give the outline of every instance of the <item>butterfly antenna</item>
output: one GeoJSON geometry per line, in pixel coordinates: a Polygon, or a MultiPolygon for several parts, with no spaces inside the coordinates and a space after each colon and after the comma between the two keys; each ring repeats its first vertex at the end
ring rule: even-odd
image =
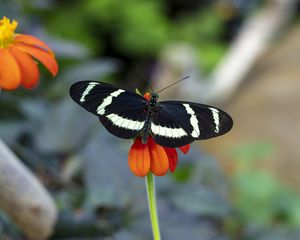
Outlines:
{"type": "Polygon", "coordinates": [[[147,78],[146,77],[134,61],[133,62],[133,63],[139,74],[140,75],[141,75],[143,79],[150,88],[152,92],[153,94],[154,92],[153,88],[152,88],[150,83],[146,80],[147,78]]]}
{"type": "Polygon", "coordinates": [[[190,77],[188,76],[185,77],[175,82],[170,85],[169,85],[162,89],[156,92],[157,93],[161,92],[170,87],[190,77]]]}

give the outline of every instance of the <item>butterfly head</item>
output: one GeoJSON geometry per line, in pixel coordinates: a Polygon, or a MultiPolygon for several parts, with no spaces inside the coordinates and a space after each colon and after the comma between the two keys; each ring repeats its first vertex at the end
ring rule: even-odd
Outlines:
{"type": "Polygon", "coordinates": [[[152,93],[150,99],[149,100],[149,104],[151,108],[154,108],[156,105],[156,103],[159,97],[158,94],[154,93],[152,93]]]}

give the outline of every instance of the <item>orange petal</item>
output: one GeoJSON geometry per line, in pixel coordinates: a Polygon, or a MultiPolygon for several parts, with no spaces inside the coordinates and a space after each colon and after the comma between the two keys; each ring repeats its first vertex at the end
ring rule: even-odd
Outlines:
{"type": "Polygon", "coordinates": [[[39,48],[21,43],[13,43],[14,47],[20,50],[29,54],[42,63],[52,74],[54,76],[57,74],[58,70],[58,66],[56,61],[54,57],[52,56],[47,52],[39,48]]]}
{"type": "Polygon", "coordinates": [[[150,169],[150,156],[147,144],[142,144],[141,140],[140,139],[136,139],[129,152],[128,161],[129,166],[131,170],[134,174],[138,176],[143,177],[147,175],[150,169]]]}
{"type": "Polygon", "coordinates": [[[14,41],[17,42],[25,43],[26,44],[35,46],[43,49],[50,53],[50,56],[51,54],[54,58],[54,54],[53,52],[44,42],[37,38],[33,36],[29,35],[21,34],[19,34],[15,36],[14,41]]]}
{"type": "Polygon", "coordinates": [[[149,136],[147,143],[149,149],[151,161],[150,169],[154,174],[158,176],[162,176],[166,174],[169,168],[169,164],[168,157],[163,147],[155,143],[154,140],[150,137],[149,136]]]}
{"type": "Polygon", "coordinates": [[[178,160],[178,157],[177,152],[175,148],[172,148],[164,147],[164,149],[168,157],[170,171],[173,172],[176,168],[178,160]]]}
{"type": "Polygon", "coordinates": [[[0,49],[0,88],[11,90],[15,89],[20,85],[21,79],[21,74],[20,69],[17,62],[9,51],[8,49],[0,49]]]}
{"type": "Polygon", "coordinates": [[[185,145],[178,148],[185,154],[187,154],[190,148],[190,144],[185,145]]]}
{"type": "Polygon", "coordinates": [[[12,47],[9,50],[14,57],[18,64],[20,68],[21,74],[21,84],[26,88],[32,88],[37,84],[39,77],[39,71],[36,62],[27,54],[16,49],[12,47]]]}

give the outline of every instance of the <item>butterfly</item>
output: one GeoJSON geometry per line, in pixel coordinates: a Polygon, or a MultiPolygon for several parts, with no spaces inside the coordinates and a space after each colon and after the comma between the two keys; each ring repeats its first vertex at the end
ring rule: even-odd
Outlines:
{"type": "Polygon", "coordinates": [[[112,134],[120,138],[127,139],[132,139],[137,137],[141,137],[144,144],[151,135],[156,143],[162,146],[174,148],[188,144],[196,140],[208,139],[222,135],[229,131],[233,125],[232,118],[225,112],[218,108],[207,105],[192,102],[182,101],[164,101],[158,102],[159,95],[153,92],[148,99],[132,91],[116,87],[106,83],[95,81],[80,81],[73,84],[70,89],[70,95],[74,101],[87,110],[97,116],[106,129],[112,134]]]}

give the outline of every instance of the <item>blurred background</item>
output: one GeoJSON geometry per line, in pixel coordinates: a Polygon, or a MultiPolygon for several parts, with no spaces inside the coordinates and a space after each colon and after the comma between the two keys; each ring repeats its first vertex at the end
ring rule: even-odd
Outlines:
{"type": "MultiPolygon", "coordinates": [[[[150,84],[156,91],[188,75],[190,78],[161,93],[161,99],[181,99],[211,104],[227,111],[234,118],[234,126],[231,132],[219,138],[193,143],[189,155],[179,155],[179,162],[175,173],[156,178],[159,214],[163,239],[180,240],[184,239],[223,240],[235,239],[258,240],[300,240],[300,152],[299,147],[300,125],[300,66],[300,43],[299,2],[295,0],[155,0],[151,1],[145,0],[1,0],[0,5],[0,17],[6,16],[19,22],[17,32],[34,35],[47,43],[55,52],[60,68],[58,76],[53,79],[43,67],[39,85],[31,91],[22,89],[11,92],[1,91],[0,112],[0,137],[30,170],[50,193],[58,208],[58,216],[51,239],[88,239],[145,240],[152,239],[144,181],[131,173],[127,164],[127,156],[131,143],[109,135],[94,116],[85,111],[72,101],[68,94],[70,85],[79,80],[99,80],[132,90],[137,88],[144,92],[150,84]]],[[[27,239],[23,232],[5,211],[0,211],[0,239],[27,239]]]]}

